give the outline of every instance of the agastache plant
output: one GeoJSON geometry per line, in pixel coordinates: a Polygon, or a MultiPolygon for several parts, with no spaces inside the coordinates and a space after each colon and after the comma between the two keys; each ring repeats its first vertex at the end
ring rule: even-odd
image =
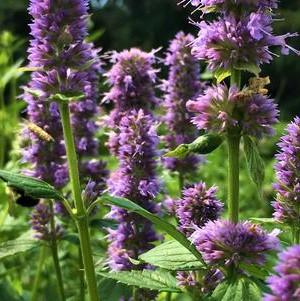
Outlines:
{"type": "MultiPolygon", "coordinates": [[[[200,81],[200,66],[198,61],[191,54],[189,45],[194,39],[193,35],[179,32],[171,42],[165,60],[165,65],[169,67],[169,74],[168,79],[163,82],[162,89],[165,93],[164,99],[162,100],[166,113],[163,120],[167,128],[167,133],[163,138],[167,148],[172,149],[178,145],[184,143],[190,143],[196,138],[197,134],[194,127],[189,122],[192,116],[192,114],[186,110],[186,102],[197,97],[202,90],[204,85],[200,81]]],[[[195,167],[200,163],[201,158],[193,154],[183,159],[171,158],[164,158],[163,162],[167,169],[179,172],[179,178],[181,181],[181,187],[184,183],[185,174],[195,171],[195,167]]]]}
{"type": "Polygon", "coordinates": [[[281,151],[276,156],[277,162],[275,166],[277,181],[274,187],[277,192],[276,201],[273,202],[274,212],[274,217],[278,222],[283,223],[291,227],[294,242],[299,244],[300,240],[300,231],[299,227],[300,223],[300,179],[299,175],[300,161],[300,118],[296,117],[293,122],[290,123],[287,128],[287,134],[281,138],[281,140],[278,145],[281,151]]]}
{"type": "MultiPolygon", "coordinates": [[[[78,216],[77,223],[81,244],[81,248],[89,293],[91,300],[98,300],[98,295],[90,243],[86,209],[81,194],[81,185],[78,170],[79,166],[83,177],[91,178],[98,186],[98,193],[103,187],[104,163],[94,161],[86,162],[82,160],[82,154],[90,156],[97,154],[97,143],[94,137],[96,126],[92,118],[97,112],[97,86],[100,64],[96,51],[91,44],[86,43],[84,39],[87,34],[88,2],[83,0],[57,1],[39,1],[31,0],[29,11],[34,20],[30,26],[32,38],[29,50],[29,67],[36,70],[32,75],[30,84],[25,90],[25,98],[29,104],[28,110],[30,121],[52,136],[51,141],[42,141],[36,137],[25,153],[25,160],[34,163],[34,176],[38,177],[59,188],[67,183],[69,173],[76,210],[78,216]],[[79,155],[80,167],[77,160],[76,149],[79,155]],[[72,132],[72,125],[76,133],[74,138],[72,132]],[[69,109],[69,101],[73,102],[69,109]],[[64,161],[66,155],[68,163],[64,161]],[[42,157],[47,160],[42,161],[42,157]]],[[[33,216],[33,226],[38,232],[37,222],[44,223],[49,212],[39,206],[33,216]],[[39,219],[37,214],[41,214],[39,219]]],[[[65,298],[62,292],[62,299],[65,298]]]]}

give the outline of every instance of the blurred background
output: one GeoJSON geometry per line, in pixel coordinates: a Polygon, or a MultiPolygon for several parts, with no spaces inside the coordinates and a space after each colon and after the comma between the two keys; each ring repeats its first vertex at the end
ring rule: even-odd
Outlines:
{"type": "MultiPolygon", "coordinates": [[[[159,47],[166,47],[170,39],[174,37],[175,33],[180,30],[196,34],[196,28],[188,23],[189,10],[177,5],[177,0],[91,0],[91,16],[90,29],[94,42],[105,50],[120,50],[134,46],[140,47],[146,50],[159,47]]],[[[295,55],[277,57],[272,64],[264,67],[263,74],[270,76],[272,80],[271,91],[280,106],[282,120],[289,120],[296,114],[300,113],[300,58],[295,55]]],[[[1,0],[0,5],[0,31],[7,30],[16,38],[13,44],[17,42],[22,44],[16,50],[14,55],[16,60],[21,57],[25,57],[26,48],[28,44],[29,32],[28,24],[30,21],[27,11],[29,0],[1,0]]],[[[289,32],[300,32],[300,1],[282,0],[280,4],[280,16],[283,20],[275,23],[275,31],[279,34],[289,32]]],[[[291,46],[300,49],[300,38],[289,41],[291,46]]]]}

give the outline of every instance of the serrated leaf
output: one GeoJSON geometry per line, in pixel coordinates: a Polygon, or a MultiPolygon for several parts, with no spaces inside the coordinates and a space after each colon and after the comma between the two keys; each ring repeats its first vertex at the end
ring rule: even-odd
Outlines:
{"type": "Polygon", "coordinates": [[[164,292],[162,291],[169,292],[175,292],[179,293],[181,291],[177,286],[176,278],[169,273],[165,271],[158,271],[145,270],[141,271],[130,271],[108,272],[98,272],[98,274],[106,278],[110,278],[127,285],[142,288],[164,292]]]}
{"type": "Polygon", "coordinates": [[[24,195],[29,196],[33,198],[39,199],[40,198],[60,200],[63,199],[62,195],[52,186],[45,182],[41,180],[34,178],[14,173],[2,170],[0,170],[0,179],[7,183],[8,186],[13,188],[24,193],[24,195]]]}
{"type": "Polygon", "coordinates": [[[269,273],[268,271],[261,267],[256,266],[252,264],[247,264],[241,263],[240,266],[242,270],[246,272],[250,275],[256,278],[263,280],[265,280],[269,273]]]}
{"type": "Polygon", "coordinates": [[[21,253],[27,252],[39,246],[40,246],[40,241],[37,240],[32,238],[32,232],[28,231],[16,239],[0,243],[0,260],[12,256],[17,255],[21,253]]]}
{"type": "Polygon", "coordinates": [[[123,298],[127,299],[126,300],[130,298],[132,293],[132,289],[125,285],[121,283],[117,283],[117,281],[112,279],[106,278],[102,280],[101,280],[98,286],[100,296],[102,301],[120,301],[122,297],[123,298]]]}
{"type": "Polygon", "coordinates": [[[217,82],[218,83],[222,82],[225,79],[230,76],[231,76],[231,71],[226,69],[220,68],[218,68],[218,69],[214,71],[214,77],[216,78],[217,82]]]}
{"type": "Polygon", "coordinates": [[[141,260],[154,266],[169,270],[179,271],[188,270],[196,270],[200,269],[204,267],[202,263],[188,250],[184,247],[177,241],[171,240],[162,244],[139,256],[141,260]]]}
{"type": "Polygon", "coordinates": [[[259,153],[258,147],[251,137],[247,136],[244,136],[244,150],[246,158],[248,170],[251,178],[254,183],[255,183],[259,190],[260,191],[261,190],[265,175],[265,168],[264,163],[259,153]]]}
{"type": "Polygon", "coordinates": [[[261,294],[259,289],[255,283],[248,278],[239,278],[235,280],[226,280],[219,284],[214,291],[211,297],[211,301],[261,301],[261,294]]]}
{"type": "Polygon", "coordinates": [[[179,231],[171,224],[167,222],[159,217],[149,212],[140,206],[129,200],[125,198],[116,197],[108,195],[104,195],[101,197],[101,201],[108,204],[117,206],[136,213],[151,221],[153,223],[159,228],[167,233],[193,254],[193,255],[206,266],[201,255],[197,250],[193,244],[179,231]]]}
{"type": "Polygon", "coordinates": [[[258,66],[254,63],[240,63],[234,66],[234,68],[238,70],[245,71],[247,71],[254,74],[254,75],[259,76],[259,74],[261,71],[260,67],[258,66]]]}

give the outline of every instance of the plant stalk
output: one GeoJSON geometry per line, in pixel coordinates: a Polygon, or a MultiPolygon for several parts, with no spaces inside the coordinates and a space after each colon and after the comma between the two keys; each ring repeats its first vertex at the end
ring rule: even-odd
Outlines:
{"type": "Polygon", "coordinates": [[[58,250],[56,232],[56,227],[54,217],[53,206],[52,201],[50,205],[51,213],[51,222],[50,220],[51,232],[52,236],[51,239],[50,246],[52,254],[53,262],[55,270],[57,281],[61,301],[65,301],[66,300],[63,282],[62,273],[59,261],[58,250]]]}
{"type": "Polygon", "coordinates": [[[229,217],[232,222],[237,223],[239,219],[239,171],[240,165],[239,167],[240,148],[239,150],[240,142],[240,135],[228,135],[227,139],[228,147],[228,207],[229,217]]]}
{"type": "Polygon", "coordinates": [[[73,197],[74,199],[77,212],[76,213],[76,221],[79,234],[82,256],[84,265],[84,269],[86,278],[90,301],[99,301],[95,271],[91,247],[90,239],[90,235],[88,225],[88,218],[85,206],[81,196],[81,192],[79,175],[78,166],[78,161],[76,153],[75,144],[71,124],[69,106],[65,103],[60,103],[60,111],[62,122],[68,163],[69,173],[71,184],[73,197]]]}
{"type": "Polygon", "coordinates": [[[4,118],[5,114],[5,110],[4,93],[4,89],[2,88],[0,88],[0,168],[2,168],[4,167],[5,159],[6,139],[5,134],[5,122],[4,118]]]}
{"type": "Polygon", "coordinates": [[[81,249],[79,246],[78,250],[79,268],[79,278],[80,294],[79,299],[80,301],[84,301],[85,299],[85,285],[84,268],[83,260],[82,256],[81,249]]]}
{"type": "Polygon", "coordinates": [[[37,301],[38,295],[38,291],[40,286],[41,276],[45,260],[46,256],[46,246],[42,246],[40,252],[39,258],[38,265],[34,282],[30,301],[37,301]]]}

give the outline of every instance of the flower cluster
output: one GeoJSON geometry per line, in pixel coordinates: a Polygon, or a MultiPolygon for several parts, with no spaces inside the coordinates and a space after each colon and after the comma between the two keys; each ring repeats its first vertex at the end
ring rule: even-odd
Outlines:
{"type": "Polygon", "coordinates": [[[276,156],[277,162],[275,166],[277,182],[274,187],[277,191],[277,196],[276,200],[273,204],[275,211],[274,216],[278,221],[287,223],[292,225],[294,224],[298,225],[300,220],[300,215],[299,211],[300,205],[300,179],[299,175],[300,165],[300,118],[296,117],[293,122],[288,125],[287,134],[281,138],[279,145],[280,151],[276,156]]]}
{"type": "Polygon", "coordinates": [[[93,118],[98,114],[97,103],[99,73],[101,69],[101,63],[98,58],[98,50],[94,49],[92,44],[86,43],[84,39],[87,33],[88,1],[84,0],[51,1],[45,0],[40,1],[31,0],[29,10],[34,22],[30,25],[32,38],[29,49],[29,66],[37,69],[32,74],[30,83],[24,89],[24,98],[28,105],[28,120],[38,128],[51,136],[51,140],[43,140],[39,134],[28,127],[25,131],[24,152],[23,157],[26,162],[31,163],[34,170],[30,171],[31,175],[42,179],[58,188],[64,187],[68,180],[68,174],[60,115],[57,100],[63,97],[71,97],[76,100],[70,105],[72,123],[74,130],[77,150],[80,160],[81,180],[83,185],[91,178],[97,185],[98,194],[103,188],[104,180],[107,173],[103,162],[96,160],[91,162],[88,157],[97,154],[98,145],[94,136],[97,127],[93,118]]]}
{"type": "Polygon", "coordinates": [[[215,7],[217,11],[218,10],[223,10],[221,11],[227,10],[231,8],[242,6],[244,8],[242,9],[251,8],[255,8],[263,10],[266,9],[273,9],[278,7],[278,0],[185,0],[181,3],[186,2],[185,5],[191,4],[193,6],[202,8],[203,7],[215,7]]]}
{"type": "MultiPolygon", "coordinates": [[[[191,99],[195,99],[202,90],[202,86],[200,82],[200,67],[198,62],[192,55],[188,45],[195,39],[191,34],[186,35],[180,31],[171,42],[169,48],[165,61],[165,65],[169,67],[169,75],[168,80],[163,82],[162,88],[165,93],[163,104],[166,110],[166,114],[163,119],[168,129],[168,133],[164,138],[166,145],[170,150],[181,144],[186,143],[191,143],[196,137],[196,133],[193,127],[188,124],[192,116],[186,109],[186,102],[191,99]]],[[[165,158],[164,163],[167,168],[174,171],[178,171],[184,173],[195,170],[195,167],[200,160],[199,156],[191,155],[186,158],[181,160],[173,158],[165,158]]]]}
{"type": "MultiPolygon", "coordinates": [[[[120,121],[118,137],[119,145],[118,151],[119,167],[112,175],[108,182],[109,186],[109,191],[114,195],[127,198],[143,207],[153,213],[157,213],[159,208],[153,201],[159,190],[159,185],[155,175],[156,164],[154,159],[156,155],[156,147],[158,143],[158,137],[155,131],[152,115],[146,114],[143,110],[132,110],[127,115],[122,117],[120,121]]],[[[142,218],[114,206],[108,216],[118,221],[119,225],[116,230],[110,230],[109,240],[110,242],[109,251],[109,264],[112,269],[117,270],[126,270],[134,267],[129,258],[136,259],[138,255],[148,250],[152,247],[152,243],[158,238],[151,224],[142,218]]]]}
{"type": "Polygon", "coordinates": [[[223,0],[221,1],[193,1],[194,5],[212,6],[216,5],[215,9],[221,14],[216,20],[210,21],[193,22],[199,29],[199,33],[197,39],[193,42],[192,53],[199,59],[207,61],[210,69],[215,70],[220,68],[230,70],[233,68],[249,70],[254,68],[258,69],[261,64],[270,62],[273,57],[272,53],[269,48],[273,46],[280,46],[282,54],[288,54],[290,49],[299,55],[300,53],[286,43],[286,39],[296,36],[296,34],[286,33],[288,34],[278,36],[274,35],[272,26],[274,21],[270,10],[277,7],[276,1],[235,1],[223,0]],[[245,9],[245,4],[250,4],[249,9],[245,9]],[[239,4],[242,6],[238,9],[239,4]]]}
{"type": "Polygon", "coordinates": [[[248,93],[247,89],[239,91],[235,86],[229,88],[225,85],[219,84],[219,85],[207,88],[203,95],[199,96],[196,101],[188,101],[187,106],[188,110],[198,114],[191,121],[200,129],[204,129],[208,131],[223,133],[233,129],[238,129],[243,134],[260,138],[264,135],[269,135],[273,133],[272,127],[277,121],[278,111],[274,102],[265,95],[258,93],[248,93]]]}
{"type": "Polygon", "coordinates": [[[40,202],[34,209],[31,216],[31,222],[32,228],[35,232],[35,237],[41,240],[50,241],[53,239],[55,239],[59,238],[63,235],[63,231],[61,226],[57,224],[56,223],[55,229],[51,229],[51,227],[50,222],[53,217],[53,211],[51,211],[50,207],[44,203],[40,202]]]}
{"type": "Polygon", "coordinates": [[[278,275],[269,277],[268,282],[272,292],[271,294],[265,296],[264,301],[296,301],[300,299],[300,245],[295,245],[280,254],[280,263],[275,267],[275,271],[279,274],[278,275]]]}
{"type": "Polygon", "coordinates": [[[155,95],[154,87],[153,87],[157,79],[157,74],[158,70],[153,67],[156,60],[155,51],[148,53],[136,48],[131,48],[133,49],[121,51],[120,53],[114,52],[111,60],[113,64],[112,68],[105,74],[108,83],[111,87],[110,91],[105,95],[104,101],[110,101],[114,103],[114,108],[109,118],[109,124],[113,127],[115,123],[118,123],[123,113],[133,109],[142,109],[150,113],[151,109],[158,101],[155,95]]]}
{"type": "Polygon", "coordinates": [[[247,264],[255,264],[260,265],[264,264],[267,252],[270,251],[275,250],[280,246],[275,232],[270,234],[269,234],[256,225],[248,222],[242,222],[235,224],[229,221],[223,220],[219,220],[217,221],[210,221],[202,228],[195,231],[191,237],[191,239],[197,248],[202,254],[205,261],[212,265],[229,267],[233,265],[237,267],[242,263],[247,264]]]}
{"type": "Polygon", "coordinates": [[[207,188],[205,183],[200,182],[189,187],[183,189],[182,196],[179,200],[175,202],[176,210],[176,215],[178,219],[179,225],[179,230],[185,234],[188,237],[195,231],[197,227],[200,228],[204,226],[208,221],[213,221],[219,218],[223,208],[223,204],[217,199],[216,194],[217,188],[213,187],[207,188]]]}

